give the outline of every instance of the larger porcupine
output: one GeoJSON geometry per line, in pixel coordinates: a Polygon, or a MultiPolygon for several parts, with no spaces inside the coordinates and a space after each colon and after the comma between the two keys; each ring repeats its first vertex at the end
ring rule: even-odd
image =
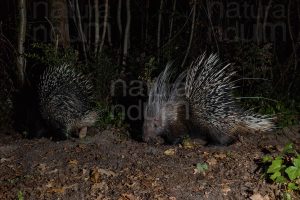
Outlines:
{"type": "Polygon", "coordinates": [[[173,84],[170,84],[172,77],[171,65],[167,65],[166,69],[160,74],[149,91],[149,98],[145,110],[145,119],[143,127],[143,140],[147,142],[153,142],[160,143],[165,141],[173,143],[177,142],[187,133],[200,136],[210,142],[222,145],[230,145],[236,138],[236,134],[242,131],[266,131],[271,130],[274,126],[271,118],[253,113],[245,110],[238,106],[232,93],[235,87],[234,83],[231,79],[235,73],[229,63],[225,65],[219,62],[219,58],[216,54],[212,54],[207,57],[205,53],[200,56],[191,64],[190,68],[179,75],[173,84]]]}
{"type": "Polygon", "coordinates": [[[52,132],[62,138],[68,138],[73,133],[83,137],[85,136],[88,127],[92,126],[95,122],[97,117],[97,112],[93,110],[91,106],[92,90],[92,83],[80,73],[77,72],[67,64],[64,64],[58,67],[48,67],[41,76],[38,86],[39,106],[42,118],[44,119],[48,127],[50,127],[52,132]]]}

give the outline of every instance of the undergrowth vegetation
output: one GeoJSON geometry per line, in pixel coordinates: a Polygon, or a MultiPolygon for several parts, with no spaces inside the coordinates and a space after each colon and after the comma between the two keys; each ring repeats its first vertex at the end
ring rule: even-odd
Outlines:
{"type": "Polygon", "coordinates": [[[287,144],[280,154],[273,156],[267,156],[263,157],[262,162],[264,165],[266,179],[278,185],[283,187],[285,191],[284,199],[291,199],[291,194],[289,193],[296,192],[300,192],[300,155],[295,149],[292,143],[287,144]]]}
{"type": "MultiPolygon", "coordinates": [[[[232,53],[224,52],[224,59],[232,62],[237,71],[236,83],[239,87],[236,95],[240,98],[242,105],[246,108],[252,108],[257,112],[275,117],[278,128],[299,124],[300,101],[296,99],[300,98],[296,91],[289,91],[285,89],[288,88],[288,82],[283,82],[285,74],[281,73],[278,59],[275,55],[275,51],[271,43],[259,45],[252,43],[235,43],[230,46],[234,56],[231,57],[232,53]]],[[[287,67],[288,70],[293,66],[287,67]]]]}

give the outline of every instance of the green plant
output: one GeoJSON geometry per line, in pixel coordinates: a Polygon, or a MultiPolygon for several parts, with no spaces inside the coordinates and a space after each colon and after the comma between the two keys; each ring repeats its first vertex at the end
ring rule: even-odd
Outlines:
{"type": "Polygon", "coordinates": [[[87,68],[88,68],[88,72],[92,72],[91,80],[93,81],[95,87],[94,88],[96,95],[97,99],[104,99],[115,94],[110,94],[112,85],[114,80],[116,80],[118,77],[119,72],[119,68],[108,55],[107,55],[103,53],[97,57],[93,60],[89,62],[87,68]]]}
{"type": "Polygon", "coordinates": [[[151,81],[153,74],[154,70],[158,69],[157,68],[157,62],[155,58],[156,57],[150,57],[149,61],[145,63],[145,67],[142,74],[141,74],[139,78],[142,80],[146,81],[147,82],[151,81]]]}
{"type": "Polygon", "coordinates": [[[98,119],[97,123],[98,127],[103,128],[107,128],[108,124],[109,125],[116,128],[126,128],[126,125],[124,121],[125,119],[125,113],[121,110],[116,107],[110,105],[106,103],[100,102],[96,102],[96,107],[99,113],[100,113],[100,117],[98,119]]]}
{"type": "Polygon", "coordinates": [[[299,191],[300,189],[300,156],[298,152],[294,149],[293,144],[289,143],[291,144],[287,144],[283,150],[279,155],[275,156],[267,156],[263,157],[262,162],[266,167],[266,174],[267,176],[271,181],[284,186],[286,189],[287,194],[291,191],[299,191]]]}
{"type": "Polygon", "coordinates": [[[24,196],[22,192],[23,191],[18,191],[18,200],[24,200],[24,196]]]}
{"type": "Polygon", "coordinates": [[[278,119],[278,127],[280,127],[280,128],[294,125],[299,124],[299,110],[295,104],[295,102],[294,100],[290,100],[285,102],[281,102],[283,101],[277,102],[277,103],[274,107],[274,109],[278,119]]]}
{"type": "Polygon", "coordinates": [[[36,63],[48,66],[57,66],[63,64],[63,63],[74,64],[77,62],[78,58],[78,52],[71,48],[62,49],[58,49],[52,44],[38,43],[34,43],[30,46],[32,47],[30,52],[26,54],[27,59],[31,60],[32,62],[36,62],[36,63]]]}
{"type": "Polygon", "coordinates": [[[197,163],[195,171],[198,173],[205,173],[208,169],[208,165],[205,163],[197,163]]]}
{"type": "Polygon", "coordinates": [[[265,115],[276,116],[277,126],[277,127],[281,128],[294,125],[299,124],[299,110],[296,105],[294,100],[268,101],[270,100],[260,99],[253,99],[243,102],[244,107],[254,107],[258,108],[254,111],[265,115]]]}

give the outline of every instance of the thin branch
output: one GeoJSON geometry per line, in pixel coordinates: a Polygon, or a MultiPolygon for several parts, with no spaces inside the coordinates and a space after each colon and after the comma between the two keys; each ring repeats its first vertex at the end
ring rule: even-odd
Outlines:
{"type": "Polygon", "coordinates": [[[110,7],[108,8],[108,12],[107,27],[107,33],[108,43],[111,48],[112,46],[112,37],[111,26],[110,19],[111,21],[111,16],[110,7]]]}
{"type": "Polygon", "coordinates": [[[146,0],[146,12],[145,27],[145,41],[149,40],[148,39],[148,35],[149,23],[149,12],[150,0],[146,0]]]}
{"type": "Polygon", "coordinates": [[[123,60],[122,64],[125,65],[126,65],[126,62],[128,54],[128,50],[130,39],[130,34],[131,18],[130,1],[131,0],[126,0],[127,19],[125,31],[124,42],[123,56],[123,60]]]}
{"type": "Polygon", "coordinates": [[[261,16],[262,4],[260,0],[258,0],[258,9],[257,16],[256,27],[257,25],[256,30],[256,36],[257,44],[260,44],[261,39],[260,35],[261,37],[261,24],[260,19],[261,21],[261,16]]]}
{"type": "Polygon", "coordinates": [[[105,0],[105,13],[104,20],[103,29],[101,41],[100,47],[99,49],[99,53],[102,53],[103,48],[105,40],[106,33],[107,29],[108,19],[108,11],[109,9],[108,0],[105,0]]]}
{"type": "Polygon", "coordinates": [[[18,44],[18,49],[17,66],[19,78],[21,85],[23,85],[25,80],[26,62],[24,55],[25,51],[24,45],[26,37],[26,29],[27,21],[26,4],[26,0],[20,0],[19,3],[20,21],[19,25],[18,44]]]}
{"type": "Polygon", "coordinates": [[[208,19],[209,23],[211,27],[212,35],[213,33],[213,38],[214,38],[218,53],[220,52],[218,44],[218,42],[214,28],[211,15],[210,10],[211,6],[209,6],[209,2],[210,1],[206,0],[206,7],[207,5],[206,9],[207,13],[206,12],[208,19]]]}
{"type": "Polygon", "coordinates": [[[272,4],[272,0],[269,0],[268,5],[267,5],[264,17],[263,27],[262,25],[263,28],[264,38],[267,38],[266,31],[266,27],[268,20],[269,12],[272,4]]]}
{"type": "Polygon", "coordinates": [[[88,3],[88,25],[89,23],[88,30],[88,43],[90,49],[91,43],[91,28],[90,24],[92,24],[92,11],[91,0],[89,0],[88,3]]]}
{"type": "Polygon", "coordinates": [[[189,41],[188,47],[183,61],[181,65],[181,67],[184,67],[186,60],[190,51],[191,46],[192,44],[194,32],[195,25],[196,11],[196,4],[197,6],[196,0],[194,0],[193,5],[193,9],[192,7],[193,12],[192,21],[191,31],[189,41]]]}
{"type": "Polygon", "coordinates": [[[121,12],[122,14],[122,0],[118,0],[118,4],[117,17],[117,21],[119,33],[120,40],[121,42],[123,32],[122,27],[121,12]]]}
{"type": "Polygon", "coordinates": [[[168,42],[170,42],[172,37],[173,27],[175,12],[176,8],[176,4],[177,0],[174,0],[173,5],[171,17],[170,24],[170,29],[169,33],[168,42]]]}
{"type": "Polygon", "coordinates": [[[160,0],[160,5],[159,12],[158,21],[157,36],[157,42],[158,55],[157,57],[159,63],[160,61],[160,48],[161,32],[161,28],[162,14],[163,4],[163,0],[160,0]]]}
{"type": "Polygon", "coordinates": [[[97,54],[99,42],[100,29],[99,25],[100,27],[99,20],[99,0],[95,0],[94,2],[95,6],[95,47],[94,51],[96,55],[97,54]]]}
{"type": "Polygon", "coordinates": [[[289,93],[291,88],[294,83],[296,76],[296,74],[298,66],[297,53],[297,49],[294,38],[293,33],[291,22],[291,12],[292,2],[293,1],[289,0],[288,9],[288,28],[290,36],[291,42],[292,40],[292,45],[293,51],[292,55],[294,59],[294,67],[292,77],[293,77],[291,81],[290,82],[288,89],[288,95],[289,93]]]}
{"type": "Polygon", "coordinates": [[[76,12],[78,20],[79,33],[82,43],[83,51],[85,58],[85,59],[87,63],[87,59],[86,44],[86,38],[82,28],[81,16],[80,11],[78,0],[75,0],[76,6],[76,12]]]}
{"type": "Polygon", "coordinates": [[[110,23],[108,23],[107,28],[108,43],[111,48],[113,44],[112,43],[112,38],[111,27],[110,23]]]}
{"type": "Polygon", "coordinates": [[[188,16],[187,17],[187,18],[184,23],[181,27],[181,29],[176,32],[176,33],[172,38],[172,39],[164,44],[162,44],[164,45],[160,48],[163,49],[166,47],[178,37],[184,30],[189,21],[191,16],[193,12],[192,8],[188,16]]]}

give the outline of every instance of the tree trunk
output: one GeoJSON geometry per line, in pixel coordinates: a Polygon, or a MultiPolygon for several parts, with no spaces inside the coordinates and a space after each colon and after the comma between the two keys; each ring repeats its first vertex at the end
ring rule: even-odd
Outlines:
{"type": "Polygon", "coordinates": [[[119,33],[119,41],[118,58],[118,62],[120,65],[123,61],[123,54],[122,50],[123,40],[122,42],[123,35],[123,31],[121,15],[122,15],[122,0],[118,0],[118,4],[117,17],[117,22],[119,33]]]}
{"type": "Polygon", "coordinates": [[[158,20],[157,36],[157,52],[158,56],[157,54],[158,64],[160,61],[160,48],[161,32],[161,28],[162,14],[163,4],[163,0],[161,0],[160,3],[159,13],[158,20]]]}
{"type": "Polygon", "coordinates": [[[288,95],[290,95],[290,92],[292,87],[295,82],[296,76],[298,65],[297,48],[297,43],[294,38],[294,34],[293,31],[291,15],[292,5],[293,1],[291,0],[289,0],[288,7],[288,28],[291,41],[292,45],[293,53],[292,51],[292,56],[294,60],[294,67],[292,75],[292,79],[290,81],[288,88],[288,95]]]}
{"type": "Polygon", "coordinates": [[[68,8],[66,0],[49,0],[50,12],[49,10],[50,15],[50,19],[54,30],[55,35],[53,36],[52,37],[52,42],[56,43],[58,41],[58,45],[64,48],[70,47],[69,23],[68,20],[68,8]],[[57,41],[54,40],[58,39],[57,40],[57,41]]]}
{"type": "Polygon", "coordinates": [[[146,14],[144,15],[146,15],[145,19],[146,17],[145,22],[145,44],[148,40],[148,36],[149,22],[149,11],[150,3],[149,1],[151,0],[146,0],[146,14]]]}
{"type": "Polygon", "coordinates": [[[99,0],[95,0],[94,4],[95,2],[95,51],[94,49],[95,54],[97,54],[99,42],[100,27],[99,26],[99,0]]]}
{"type": "Polygon", "coordinates": [[[130,1],[131,0],[127,0],[126,2],[127,18],[126,26],[125,31],[124,41],[123,56],[123,60],[122,64],[125,65],[126,65],[127,58],[128,54],[128,51],[130,39],[130,32],[131,18],[130,1]]]}
{"type": "Polygon", "coordinates": [[[26,0],[19,0],[19,11],[20,19],[19,26],[18,45],[18,52],[17,63],[18,75],[21,86],[25,85],[24,84],[25,76],[26,65],[26,61],[24,55],[25,50],[24,47],[26,32],[27,17],[26,12],[26,0]]]}
{"type": "Polygon", "coordinates": [[[78,0],[75,0],[75,2],[76,6],[75,6],[77,18],[78,19],[77,22],[79,28],[79,32],[78,30],[80,37],[80,38],[82,42],[83,51],[86,62],[87,60],[86,44],[86,39],[85,35],[83,31],[81,19],[81,15],[79,5],[78,0]]]}
{"type": "Polygon", "coordinates": [[[110,7],[108,7],[108,12],[107,27],[107,33],[108,43],[111,48],[112,46],[112,37],[111,26],[111,22],[108,20],[112,18],[111,17],[110,7]]]}
{"type": "Polygon", "coordinates": [[[169,33],[168,42],[170,43],[172,36],[173,29],[174,17],[176,9],[176,6],[177,0],[174,0],[173,5],[171,17],[170,22],[170,26],[169,33]]]}
{"type": "Polygon", "coordinates": [[[109,5],[108,4],[108,0],[105,0],[105,14],[104,19],[103,30],[102,35],[101,42],[99,50],[100,54],[102,52],[105,40],[106,33],[107,29],[108,19],[108,12],[109,8],[108,10],[109,5]]]}
{"type": "Polygon", "coordinates": [[[257,24],[256,31],[256,39],[257,45],[259,45],[261,41],[262,28],[261,21],[261,20],[262,4],[260,0],[258,0],[258,8],[257,17],[256,26],[257,24]]]}
{"type": "Polygon", "coordinates": [[[122,29],[122,22],[121,18],[122,8],[122,0],[118,0],[118,4],[117,17],[118,30],[119,30],[120,41],[122,41],[123,30],[122,29]]]}
{"type": "Polygon", "coordinates": [[[88,43],[89,49],[90,51],[91,43],[91,37],[92,39],[91,32],[92,16],[92,11],[91,0],[89,0],[88,3],[88,20],[89,18],[88,23],[89,23],[88,30],[88,43]]]}

